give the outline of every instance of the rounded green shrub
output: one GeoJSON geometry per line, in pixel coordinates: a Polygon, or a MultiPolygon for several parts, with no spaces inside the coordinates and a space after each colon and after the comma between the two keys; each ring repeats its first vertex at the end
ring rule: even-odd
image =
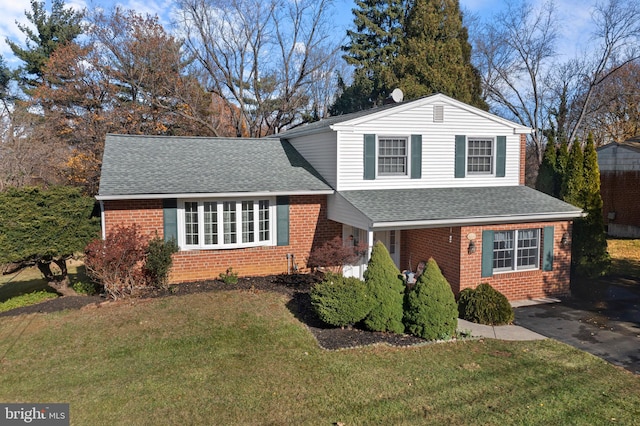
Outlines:
{"type": "Polygon", "coordinates": [[[446,339],[454,336],[457,328],[458,311],[454,295],[448,282],[441,272],[435,260],[431,258],[427,263],[425,270],[416,283],[415,287],[406,294],[405,301],[405,307],[404,320],[407,331],[412,334],[429,340],[446,339]]]}
{"type": "Polygon", "coordinates": [[[513,323],[514,317],[514,311],[506,297],[487,283],[482,283],[475,289],[465,289],[460,292],[458,303],[458,309],[460,317],[468,321],[481,324],[492,325],[500,325],[513,323]]]}
{"type": "Polygon", "coordinates": [[[365,283],[359,279],[351,277],[349,278],[336,274],[328,273],[323,281],[317,284],[312,288],[310,296],[312,305],[316,313],[322,321],[328,324],[341,327],[352,325],[362,320],[369,313],[373,301],[367,294],[365,283]]]}
{"type": "Polygon", "coordinates": [[[371,256],[364,277],[368,293],[374,300],[371,310],[364,320],[364,324],[369,330],[399,333],[404,333],[403,312],[404,284],[399,271],[386,248],[380,241],[373,246],[371,256]]]}

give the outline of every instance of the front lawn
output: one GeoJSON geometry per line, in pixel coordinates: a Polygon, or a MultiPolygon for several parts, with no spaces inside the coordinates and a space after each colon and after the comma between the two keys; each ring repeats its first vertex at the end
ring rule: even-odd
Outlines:
{"type": "Polygon", "coordinates": [[[611,274],[620,276],[633,277],[640,279],[640,239],[608,239],[607,241],[609,253],[612,259],[611,274]]]}
{"type": "Polygon", "coordinates": [[[330,424],[334,422],[357,424],[634,424],[640,417],[640,378],[593,356],[551,340],[532,342],[508,342],[488,340],[443,343],[411,348],[380,346],[332,352],[320,349],[309,332],[286,307],[287,296],[266,292],[232,290],[137,301],[124,301],[78,311],[0,318],[0,402],[70,402],[72,425],[153,424],[330,424]]]}

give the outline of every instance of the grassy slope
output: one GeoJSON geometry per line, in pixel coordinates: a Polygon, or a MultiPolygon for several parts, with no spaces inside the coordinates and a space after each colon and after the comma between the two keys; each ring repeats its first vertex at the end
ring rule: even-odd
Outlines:
{"type": "Polygon", "coordinates": [[[49,315],[39,314],[13,318],[0,318],[0,402],[70,402],[72,425],[146,424],[328,424],[332,422],[358,424],[631,424],[640,420],[640,378],[595,357],[554,341],[530,342],[470,341],[401,349],[382,346],[337,352],[321,351],[310,334],[285,307],[286,299],[276,294],[232,291],[135,302],[121,302],[100,308],[49,315]]]}

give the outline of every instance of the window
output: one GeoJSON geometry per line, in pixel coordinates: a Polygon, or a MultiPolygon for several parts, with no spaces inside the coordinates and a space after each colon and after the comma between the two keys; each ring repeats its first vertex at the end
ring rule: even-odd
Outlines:
{"type": "Polygon", "coordinates": [[[407,175],[408,167],[408,153],[407,138],[381,138],[378,139],[378,175],[382,176],[407,175]]]}
{"type": "Polygon", "coordinates": [[[276,205],[268,200],[227,200],[225,201],[184,201],[183,206],[183,213],[180,217],[181,222],[179,240],[181,244],[189,248],[233,248],[246,246],[269,245],[273,244],[270,237],[273,235],[271,218],[274,217],[272,210],[276,205]]]}
{"type": "Polygon", "coordinates": [[[470,174],[489,174],[493,173],[493,139],[470,139],[468,141],[467,172],[470,174]]]}
{"type": "Polygon", "coordinates": [[[497,272],[518,270],[537,269],[539,265],[539,246],[539,229],[524,229],[526,230],[504,231],[497,231],[494,233],[493,248],[493,270],[497,272]]]}

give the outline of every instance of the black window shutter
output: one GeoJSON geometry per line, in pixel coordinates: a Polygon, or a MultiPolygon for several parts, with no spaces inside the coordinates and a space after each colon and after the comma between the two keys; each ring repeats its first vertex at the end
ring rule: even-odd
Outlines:
{"type": "Polygon", "coordinates": [[[496,159],[496,177],[505,177],[506,161],[506,136],[497,136],[496,159]]]}
{"type": "Polygon", "coordinates": [[[422,135],[411,135],[411,179],[421,179],[422,154],[422,135]]]}
{"type": "Polygon", "coordinates": [[[163,199],[163,222],[164,240],[167,241],[173,240],[177,243],[178,238],[177,213],[177,199],[163,199]]]}
{"type": "Polygon", "coordinates": [[[375,178],[376,157],[375,140],[375,134],[364,134],[364,180],[374,180],[375,178]]]}
{"type": "Polygon", "coordinates": [[[285,246],[289,245],[289,196],[278,196],[276,199],[276,212],[277,234],[277,246],[285,246]]]}
{"type": "Polygon", "coordinates": [[[481,276],[484,277],[489,277],[493,276],[493,257],[494,235],[494,231],[488,230],[482,231],[482,253],[481,276]]]}
{"type": "Polygon", "coordinates": [[[465,135],[455,135],[455,178],[465,178],[466,149],[466,139],[465,135]]]}
{"type": "Polygon", "coordinates": [[[544,228],[543,253],[543,271],[553,271],[554,249],[554,226],[548,226],[544,228]]]}

